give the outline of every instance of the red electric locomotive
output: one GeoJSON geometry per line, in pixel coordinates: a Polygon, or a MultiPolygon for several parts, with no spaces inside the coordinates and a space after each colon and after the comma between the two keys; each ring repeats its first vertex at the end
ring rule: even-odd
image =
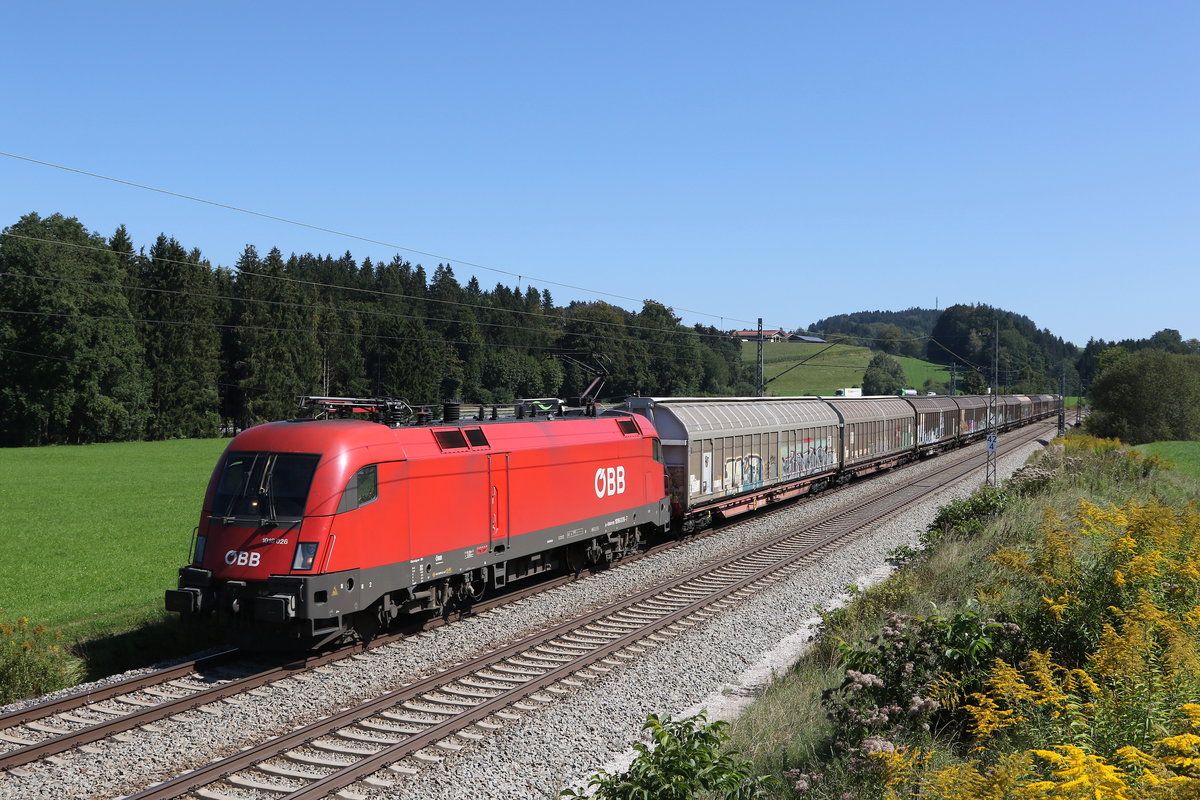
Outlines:
{"type": "Polygon", "coordinates": [[[665,492],[662,450],[653,425],[643,416],[569,417],[395,425],[395,408],[385,401],[312,398],[326,408],[369,412],[374,419],[305,419],[259,425],[233,438],[209,480],[191,565],[180,569],[178,589],[166,592],[167,609],[189,615],[215,612],[225,618],[234,639],[264,645],[316,646],[355,630],[367,637],[403,613],[449,608],[515,581],[553,569],[610,561],[631,552],[645,537],[670,525],[670,504],[665,492]]]}

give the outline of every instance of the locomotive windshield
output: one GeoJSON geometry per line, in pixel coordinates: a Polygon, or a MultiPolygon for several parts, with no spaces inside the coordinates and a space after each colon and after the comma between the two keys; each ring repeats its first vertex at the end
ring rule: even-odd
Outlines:
{"type": "Polygon", "coordinates": [[[223,467],[214,500],[213,515],[225,517],[251,517],[262,520],[297,519],[303,516],[310,485],[320,456],[306,454],[233,452],[228,454],[223,467]]]}

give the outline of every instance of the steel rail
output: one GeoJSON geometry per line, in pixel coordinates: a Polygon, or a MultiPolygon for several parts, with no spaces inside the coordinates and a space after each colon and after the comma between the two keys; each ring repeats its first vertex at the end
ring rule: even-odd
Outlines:
{"type": "Polygon", "coordinates": [[[33,720],[40,720],[61,712],[75,710],[89,704],[108,700],[200,671],[225,664],[236,654],[236,650],[230,649],[184,662],[146,674],[132,677],[103,686],[69,694],[53,700],[0,714],[0,731],[33,720]]]}

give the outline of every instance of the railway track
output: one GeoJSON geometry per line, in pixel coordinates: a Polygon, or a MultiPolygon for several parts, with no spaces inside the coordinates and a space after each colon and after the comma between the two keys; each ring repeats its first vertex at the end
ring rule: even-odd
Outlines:
{"type": "Polygon", "coordinates": [[[336,792],[349,799],[360,795],[349,786],[390,788],[451,753],[637,658],[641,654],[716,617],[724,609],[790,575],[879,520],[979,468],[982,458],[977,454],[942,465],[935,472],[780,535],[664,583],[431,676],[133,795],[134,800],[158,800],[191,796],[225,800],[251,792],[293,800],[324,797],[336,792]]]}
{"type": "MultiPolygon", "coordinates": [[[[461,612],[402,624],[399,631],[380,636],[365,644],[355,643],[308,657],[274,659],[245,655],[235,649],[224,650],[51,701],[0,714],[0,770],[11,769],[212,703],[270,684],[300,672],[309,671],[364,651],[398,642],[420,631],[431,630],[465,616],[461,612]]],[[[557,575],[526,585],[520,585],[474,604],[468,613],[479,614],[577,580],[578,574],[557,575]]],[[[660,553],[719,531],[718,527],[697,536],[660,542],[623,561],[629,561],[660,553]]]]}
{"type": "MultiPolygon", "coordinates": [[[[615,667],[630,655],[615,655],[627,648],[656,646],[654,638],[639,646],[638,639],[674,636],[678,628],[697,624],[691,615],[705,616],[703,609],[681,610],[683,621],[655,622],[644,608],[621,612],[607,609],[571,624],[581,627],[560,633],[569,639],[552,644],[549,637],[525,648],[515,664],[477,667],[484,671],[478,677],[464,676],[464,685],[443,682],[442,687],[417,685],[400,690],[416,694],[377,701],[402,707],[405,702],[425,707],[418,690],[433,693],[428,706],[441,711],[408,711],[400,721],[384,715],[380,721],[353,724],[361,741],[356,747],[370,746],[370,739],[389,739],[401,734],[413,749],[409,754],[392,750],[386,758],[421,763],[425,737],[442,742],[442,749],[455,749],[458,735],[469,741],[472,725],[482,729],[504,722],[504,712],[485,710],[492,705],[510,706],[549,699],[571,688],[571,681],[588,680],[615,667]],[[594,673],[585,673],[579,678],[557,676],[569,666],[541,673],[527,665],[559,661],[568,665],[567,654],[579,655],[582,641],[609,648],[596,651],[594,673]],[[618,618],[604,622],[604,613],[618,613],[618,618]],[[463,715],[445,715],[447,709],[459,709],[463,715]],[[553,657],[537,647],[552,649],[553,657]],[[634,625],[632,620],[642,620],[644,624],[634,625]],[[616,658],[616,664],[603,662],[616,658]]],[[[310,658],[249,667],[232,650],[82,694],[0,716],[0,746],[14,745],[0,755],[0,769],[12,769],[220,699],[248,692],[260,686],[313,669],[364,649],[361,645],[310,658]]],[[[317,753],[300,767],[288,766],[293,757],[282,755],[284,766],[278,767],[273,780],[288,779],[291,771],[308,772],[335,769],[325,761],[341,762],[347,754],[313,745],[317,753]]],[[[478,612],[574,579],[567,576],[477,605],[478,612]]],[[[961,451],[947,455],[937,474],[949,474],[965,462],[978,462],[981,457],[961,451]]],[[[915,496],[929,490],[927,476],[908,489],[915,496]]],[[[385,645],[407,636],[409,632],[377,639],[373,644],[385,645]]],[[[692,595],[700,590],[694,587],[657,590],[692,595]]],[[[1044,431],[1023,429],[1018,435],[1031,440],[1044,431]]],[[[296,734],[306,741],[314,739],[315,733],[301,731],[296,734]]],[[[254,770],[271,774],[271,766],[254,770]]],[[[686,580],[699,580],[699,570],[686,580]]],[[[880,511],[879,515],[891,514],[894,508],[880,511]]],[[[428,627],[433,627],[445,620],[433,620],[428,627]]],[[[829,539],[834,534],[811,534],[829,539]]],[[[663,606],[667,598],[651,602],[663,606]]],[[[223,771],[245,768],[226,766],[223,771]]],[[[333,734],[335,739],[347,737],[343,734],[333,734]]],[[[387,745],[399,747],[402,741],[387,745]]],[[[711,599],[699,602],[718,603],[711,599]]]]}
{"type": "MultiPolygon", "coordinates": [[[[247,656],[235,649],[225,650],[92,689],[0,715],[0,770],[18,767],[162,719],[240,694],[305,671],[309,671],[366,650],[400,641],[419,630],[430,630],[453,620],[457,615],[424,620],[418,625],[408,625],[402,631],[375,638],[368,644],[356,643],[315,655],[273,659],[261,656],[247,656]]],[[[480,613],[571,581],[576,576],[560,576],[529,586],[525,586],[476,604],[471,613],[480,613]]]]}

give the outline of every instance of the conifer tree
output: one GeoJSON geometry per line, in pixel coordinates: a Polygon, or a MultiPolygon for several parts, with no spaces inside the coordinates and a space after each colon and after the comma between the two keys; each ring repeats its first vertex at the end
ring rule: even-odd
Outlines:
{"type": "Polygon", "coordinates": [[[236,296],[237,289],[235,272],[227,267],[217,267],[213,272],[213,283],[216,296],[213,303],[214,320],[218,328],[219,344],[218,402],[221,430],[226,433],[232,432],[238,425],[238,421],[244,419],[244,393],[239,382],[241,375],[240,348],[237,327],[241,306],[236,296]]]}
{"type": "MultiPolygon", "coordinates": [[[[347,251],[341,258],[335,260],[328,256],[318,257],[308,254],[299,257],[293,256],[288,260],[287,271],[290,276],[311,283],[308,293],[316,298],[317,308],[313,309],[315,329],[319,332],[317,339],[317,393],[328,396],[360,396],[368,393],[363,338],[363,325],[359,310],[365,307],[361,293],[354,291],[360,280],[360,271],[352,255],[347,251]]],[[[369,257],[364,262],[364,269],[372,269],[369,257]]]]}
{"type": "Polygon", "coordinates": [[[443,373],[440,391],[441,398],[449,400],[469,400],[479,396],[482,383],[485,343],[475,312],[457,281],[450,265],[439,264],[429,286],[428,295],[433,314],[439,321],[429,323],[431,329],[440,333],[446,344],[445,353],[446,368],[443,373]]]}
{"type": "Polygon", "coordinates": [[[121,264],[102,236],[88,232],[78,220],[57,214],[44,218],[31,213],[5,231],[16,235],[0,237],[0,272],[9,273],[0,283],[0,399],[6,410],[0,419],[0,444],[31,445],[139,439],[146,425],[149,388],[141,347],[137,339],[126,298],[121,264]]]}
{"type": "Polygon", "coordinates": [[[243,425],[297,417],[296,397],[318,393],[318,350],[312,309],[304,308],[311,295],[287,275],[280,250],[273,248],[265,259],[259,259],[256,249],[248,245],[237,265],[237,283],[240,306],[238,337],[240,384],[245,395],[243,425]]]}
{"type": "MultiPolygon", "coordinates": [[[[135,246],[124,225],[120,225],[109,240],[109,247],[113,252],[121,269],[123,277],[123,283],[131,287],[136,285],[144,257],[135,250],[135,246]]],[[[131,310],[135,307],[132,289],[129,294],[131,310]]]]}
{"type": "Polygon", "coordinates": [[[445,362],[441,338],[426,329],[420,317],[424,296],[425,284],[423,271],[397,257],[385,265],[378,265],[374,288],[379,294],[379,301],[364,327],[367,345],[367,378],[373,394],[400,398],[414,404],[432,403],[438,401],[445,362]],[[418,300],[413,298],[417,288],[421,293],[418,300]]]}
{"type": "Polygon", "coordinates": [[[139,326],[146,353],[147,364],[153,378],[149,437],[155,439],[209,437],[217,435],[219,428],[219,373],[220,339],[214,302],[215,279],[209,265],[203,261],[198,250],[188,253],[176,239],[160,235],[151,249],[149,259],[143,259],[137,283],[142,289],[138,294],[139,326]]]}

